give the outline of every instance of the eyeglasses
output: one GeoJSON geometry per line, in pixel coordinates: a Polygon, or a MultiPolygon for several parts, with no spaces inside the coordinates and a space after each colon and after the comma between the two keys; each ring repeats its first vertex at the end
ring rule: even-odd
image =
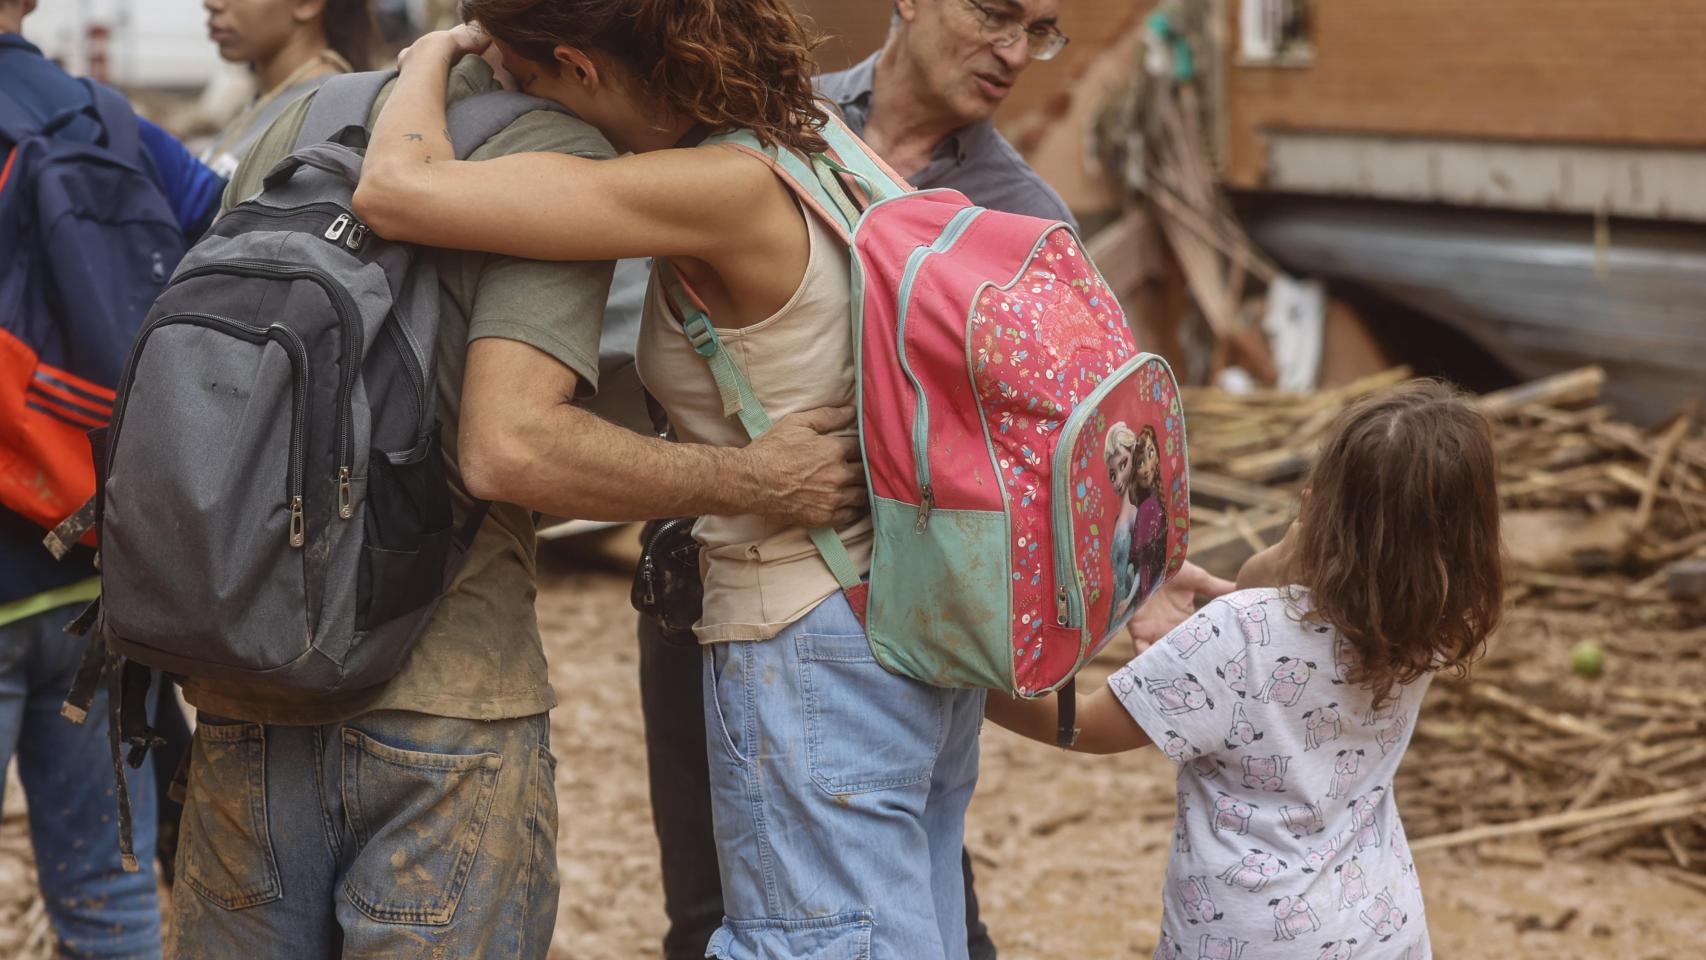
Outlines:
{"type": "Polygon", "coordinates": [[[1024,24],[1013,11],[994,8],[978,0],[964,0],[970,10],[981,22],[983,35],[994,47],[1002,49],[1009,48],[1023,39],[1028,39],[1029,58],[1037,60],[1051,60],[1060,53],[1069,42],[1069,38],[1051,24],[1024,24]]]}

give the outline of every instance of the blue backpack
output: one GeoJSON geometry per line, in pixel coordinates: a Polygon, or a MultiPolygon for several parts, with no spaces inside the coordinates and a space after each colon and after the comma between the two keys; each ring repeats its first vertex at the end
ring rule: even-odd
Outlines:
{"type": "Polygon", "coordinates": [[[0,89],[0,265],[0,425],[0,505],[49,529],[92,497],[96,483],[87,432],[107,424],[129,349],[149,309],[185,252],[182,232],[139,139],[138,123],[127,102],[117,92],[85,80],[90,102],[43,121],[0,89]]]}

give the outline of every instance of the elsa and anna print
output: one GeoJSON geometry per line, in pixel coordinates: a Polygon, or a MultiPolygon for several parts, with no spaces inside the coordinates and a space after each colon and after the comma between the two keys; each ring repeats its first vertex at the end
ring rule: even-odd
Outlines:
{"type": "Polygon", "coordinates": [[[1105,437],[1104,456],[1113,490],[1120,496],[1121,508],[1114,526],[1111,555],[1114,604],[1110,608],[1109,631],[1126,618],[1139,603],[1160,585],[1167,566],[1168,519],[1164,505],[1161,459],[1155,428],[1146,424],[1135,432],[1124,420],[1111,425],[1105,437]]]}

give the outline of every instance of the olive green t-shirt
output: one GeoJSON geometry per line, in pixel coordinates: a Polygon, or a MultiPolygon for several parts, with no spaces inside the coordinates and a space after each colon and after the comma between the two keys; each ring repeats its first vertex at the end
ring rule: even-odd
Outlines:
{"type": "MultiPolygon", "coordinates": [[[[332,724],[375,709],[405,710],[451,717],[487,720],[534,715],[555,706],[535,616],[535,538],[532,514],[518,505],[493,503],[464,564],[399,673],[388,683],[357,693],[326,697],[252,683],[192,679],[184,684],[185,698],[199,709],[233,719],[282,724],[332,724]]],[[[443,440],[459,523],[470,503],[457,466],[457,427],[467,346],[475,338],[496,337],[530,344],[571,368],[579,376],[581,398],[591,394],[597,379],[599,338],[612,267],[611,263],[551,263],[476,253],[445,251],[438,254],[441,312],[435,362],[443,440]]],[[[471,155],[475,160],[515,153],[549,151],[605,160],[615,153],[597,129],[565,114],[540,110],[522,116],[471,155]]],[[[289,107],[256,144],[235,173],[225,195],[225,210],[258,192],[264,173],[291,151],[310,97],[289,107]]],[[[477,58],[466,58],[451,72],[449,101],[499,88],[488,66],[477,58]]]]}

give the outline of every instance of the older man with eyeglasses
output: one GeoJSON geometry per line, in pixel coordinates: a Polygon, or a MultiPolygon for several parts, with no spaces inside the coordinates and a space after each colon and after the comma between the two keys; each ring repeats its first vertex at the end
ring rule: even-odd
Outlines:
{"type": "Polygon", "coordinates": [[[994,127],[992,117],[1031,60],[1054,59],[1069,42],[1057,25],[1059,0],[897,0],[886,44],[877,52],[848,70],[819,77],[818,90],[840,106],[849,124],[900,174],[918,188],[948,187],[959,190],[982,207],[1074,222],[1062,199],[1028,165],[994,127]]]}

